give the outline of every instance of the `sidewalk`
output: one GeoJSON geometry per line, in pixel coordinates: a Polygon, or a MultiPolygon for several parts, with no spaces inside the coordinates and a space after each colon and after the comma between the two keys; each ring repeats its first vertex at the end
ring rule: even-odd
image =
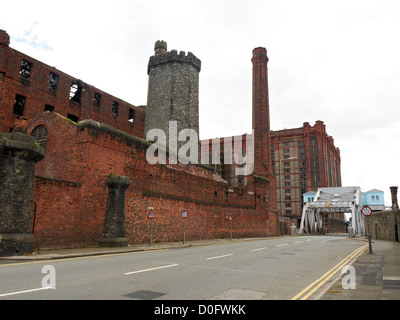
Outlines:
{"type": "MultiPolygon", "coordinates": [[[[332,285],[320,298],[320,300],[400,300],[400,242],[380,240],[372,240],[372,254],[369,253],[369,247],[351,264],[355,267],[356,281],[356,289],[344,289],[342,286],[342,277],[334,280],[332,285]]],[[[368,242],[364,237],[360,241],[368,242]]]]}

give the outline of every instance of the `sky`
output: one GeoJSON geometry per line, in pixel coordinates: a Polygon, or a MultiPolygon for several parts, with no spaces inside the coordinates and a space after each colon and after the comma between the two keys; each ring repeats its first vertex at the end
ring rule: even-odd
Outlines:
{"type": "Polygon", "coordinates": [[[200,77],[200,139],[230,136],[251,132],[252,88],[252,49],[264,46],[268,52],[269,99],[271,129],[297,128],[308,122],[312,125],[318,120],[324,121],[328,135],[332,136],[341,153],[342,186],[360,186],[363,192],[373,189],[385,191],[385,204],[390,205],[390,186],[400,186],[400,0],[249,0],[245,1],[231,0],[112,0],[85,0],[75,1],[20,0],[3,2],[0,7],[0,29],[6,30],[11,38],[11,47],[136,106],[146,105],[148,80],[147,67],[149,57],[154,54],[154,44],[158,39],[168,42],[168,50],[190,51],[203,62],[200,77]]]}

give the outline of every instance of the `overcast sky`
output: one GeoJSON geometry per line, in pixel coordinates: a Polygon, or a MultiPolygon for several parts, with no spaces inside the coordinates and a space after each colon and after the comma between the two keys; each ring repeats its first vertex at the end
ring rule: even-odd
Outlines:
{"type": "Polygon", "coordinates": [[[114,1],[92,0],[69,1],[20,0],[3,2],[0,9],[0,27],[11,35],[11,47],[136,106],[146,105],[148,80],[147,65],[150,56],[154,54],[154,44],[158,39],[167,41],[169,50],[190,51],[203,61],[200,76],[200,135],[201,139],[236,135],[251,131],[252,75],[251,57],[254,47],[265,47],[268,53],[271,129],[298,128],[308,121],[312,126],[317,119],[325,122],[327,131],[341,151],[342,186],[360,186],[363,191],[378,189],[384,191],[386,204],[390,204],[390,185],[400,186],[400,0],[336,0],[263,0],[231,1],[225,0],[172,0],[164,1],[144,0],[114,1]]]}

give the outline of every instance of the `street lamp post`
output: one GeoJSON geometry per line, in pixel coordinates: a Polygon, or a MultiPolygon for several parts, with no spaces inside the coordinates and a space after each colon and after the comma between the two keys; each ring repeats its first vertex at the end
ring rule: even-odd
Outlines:
{"type": "MultiPolygon", "coordinates": [[[[280,180],[280,200],[281,206],[280,204],[281,210],[281,228],[282,236],[284,235],[283,220],[283,196],[282,179],[283,174],[282,167],[282,159],[283,158],[279,157],[279,162],[280,180]]],[[[294,160],[298,158],[296,157],[290,157],[286,159],[283,160],[294,160]]]]}

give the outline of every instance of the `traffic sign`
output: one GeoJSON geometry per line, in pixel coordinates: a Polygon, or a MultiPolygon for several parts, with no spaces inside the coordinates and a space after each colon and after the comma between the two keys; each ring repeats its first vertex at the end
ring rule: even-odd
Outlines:
{"type": "Polygon", "coordinates": [[[186,210],[184,208],[181,214],[183,218],[187,218],[188,214],[186,210]]]}
{"type": "Polygon", "coordinates": [[[149,219],[155,219],[155,215],[153,209],[151,208],[149,213],[148,216],[149,219]]]}
{"type": "Polygon", "coordinates": [[[372,209],[370,207],[366,206],[364,206],[361,210],[362,214],[365,216],[370,216],[372,213],[372,209]]]}

